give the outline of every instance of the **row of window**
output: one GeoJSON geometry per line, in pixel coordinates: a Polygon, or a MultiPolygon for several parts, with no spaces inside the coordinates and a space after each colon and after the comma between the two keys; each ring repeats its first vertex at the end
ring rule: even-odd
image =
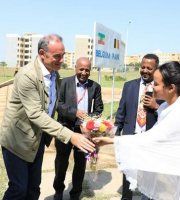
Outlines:
{"type": "Polygon", "coordinates": [[[88,43],[89,42],[93,43],[93,39],[88,39],[88,43]]]}
{"type": "Polygon", "coordinates": [[[93,55],[93,52],[87,52],[88,55],[93,55]]]}
{"type": "Polygon", "coordinates": [[[27,54],[32,52],[28,50],[24,50],[20,49],[22,50],[19,49],[17,50],[19,54],[19,52],[22,53],[27,53],[27,54]]]}
{"type": "Polygon", "coordinates": [[[32,46],[30,45],[28,45],[18,44],[18,47],[23,47],[28,48],[32,46]]]}
{"type": "Polygon", "coordinates": [[[31,56],[18,55],[17,54],[17,58],[26,59],[31,59],[31,56]]]}
{"type": "Polygon", "coordinates": [[[18,41],[27,42],[32,41],[32,38],[27,39],[23,38],[18,38],[18,41]]]}

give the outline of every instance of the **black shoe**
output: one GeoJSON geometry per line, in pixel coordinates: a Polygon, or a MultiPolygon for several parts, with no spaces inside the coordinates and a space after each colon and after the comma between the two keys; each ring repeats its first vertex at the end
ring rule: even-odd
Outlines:
{"type": "Polygon", "coordinates": [[[53,196],[53,200],[63,200],[63,194],[61,193],[55,193],[54,198],[53,196]]]}
{"type": "Polygon", "coordinates": [[[80,200],[80,198],[78,197],[70,197],[70,200],[80,200]]]}

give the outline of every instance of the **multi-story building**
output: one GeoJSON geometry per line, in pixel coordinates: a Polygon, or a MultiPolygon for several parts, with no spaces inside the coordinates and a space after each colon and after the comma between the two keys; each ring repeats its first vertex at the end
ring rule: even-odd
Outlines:
{"type": "MultiPolygon", "coordinates": [[[[75,61],[80,57],[87,57],[92,63],[93,59],[93,38],[87,35],[76,35],[75,38],[75,61]]],[[[125,46],[125,44],[122,40],[120,46],[120,65],[124,65],[125,46]]]]}
{"type": "MultiPolygon", "coordinates": [[[[155,54],[159,57],[159,65],[163,65],[161,64],[172,61],[176,61],[180,62],[180,53],[163,53],[158,50],[159,51],[152,52],[155,54]]],[[[146,54],[143,54],[139,55],[131,55],[126,57],[126,65],[128,65],[132,64],[139,63],[141,62],[143,57],[146,54]]]]}
{"type": "Polygon", "coordinates": [[[39,39],[43,37],[43,35],[38,35],[34,33],[24,33],[24,36],[21,36],[17,34],[8,34],[6,35],[7,41],[7,52],[6,61],[8,66],[11,67],[15,67],[16,65],[20,67],[24,66],[32,60],[34,60],[38,53],[38,48],[37,48],[39,40],[39,39]]]}
{"type": "Polygon", "coordinates": [[[126,65],[132,64],[139,63],[141,62],[140,57],[141,59],[141,55],[130,55],[132,56],[127,56],[125,59],[126,65]]]}
{"type": "Polygon", "coordinates": [[[180,62],[180,53],[163,53],[159,50],[153,52],[159,57],[160,65],[170,61],[176,61],[180,62]]]}
{"type": "Polygon", "coordinates": [[[75,64],[74,56],[74,52],[66,51],[65,55],[64,56],[64,63],[66,63],[68,68],[74,68],[75,64]]]}
{"type": "Polygon", "coordinates": [[[75,61],[80,57],[87,57],[92,63],[93,57],[93,38],[87,35],[76,35],[75,38],[75,61]]]}

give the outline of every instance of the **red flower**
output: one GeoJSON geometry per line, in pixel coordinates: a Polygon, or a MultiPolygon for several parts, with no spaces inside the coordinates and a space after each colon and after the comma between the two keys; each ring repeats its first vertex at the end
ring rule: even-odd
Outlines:
{"type": "Polygon", "coordinates": [[[109,132],[112,128],[112,125],[105,121],[101,123],[104,124],[106,127],[107,125],[107,129],[109,132]]]}
{"type": "Polygon", "coordinates": [[[92,120],[86,123],[86,128],[89,130],[93,130],[95,128],[94,125],[95,122],[92,120]]]}

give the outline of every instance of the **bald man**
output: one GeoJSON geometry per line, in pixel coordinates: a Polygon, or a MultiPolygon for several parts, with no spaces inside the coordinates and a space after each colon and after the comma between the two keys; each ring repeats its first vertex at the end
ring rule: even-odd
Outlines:
{"type": "MultiPolygon", "coordinates": [[[[82,57],[77,60],[75,68],[76,75],[69,77],[63,79],[62,82],[60,92],[60,99],[58,107],[58,121],[64,126],[75,132],[81,133],[80,126],[83,118],[86,114],[91,115],[100,115],[103,110],[103,104],[101,94],[101,88],[99,84],[89,79],[91,68],[91,63],[86,57],[82,57]]],[[[73,147],[74,153],[74,167],[72,177],[72,183],[73,187],[70,192],[70,200],[79,200],[80,195],[82,191],[82,185],[84,177],[86,165],[86,161],[84,153],[81,151],[71,143],[67,145],[55,139],[56,154],[55,165],[55,177],[53,186],[55,190],[54,200],[63,200],[63,192],[65,187],[64,182],[68,165],[69,156],[73,147]]]]}

